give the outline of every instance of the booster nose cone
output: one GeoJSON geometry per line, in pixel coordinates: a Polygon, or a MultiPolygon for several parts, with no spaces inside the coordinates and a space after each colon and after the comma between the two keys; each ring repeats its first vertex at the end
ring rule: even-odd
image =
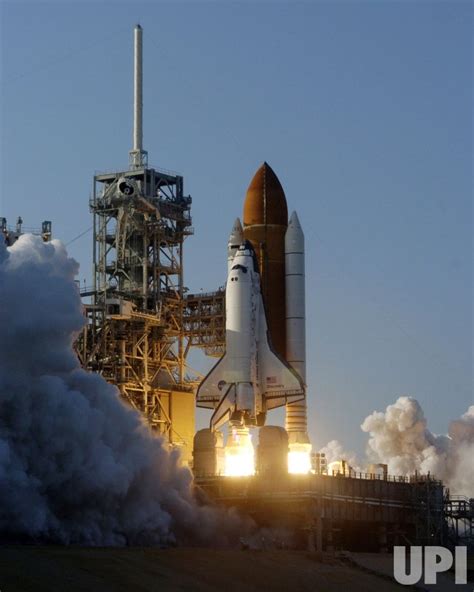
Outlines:
{"type": "Polygon", "coordinates": [[[302,228],[297,214],[294,210],[291,215],[288,224],[289,228],[290,226],[301,231],[302,233],[302,228]]]}
{"type": "Polygon", "coordinates": [[[296,212],[294,211],[289,219],[288,226],[285,237],[285,252],[290,253],[296,251],[302,251],[304,248],[304,234],[296,212]]]}
{"type": "Polygon", "coordinates": [[[248,188],[244,204],[243,220],[244,226],[265,224],[266,225],[281,225],[286,227],[288,218],[287,204],[285,194],[281,184],[278,178],[268,163],[264,162],[262,166],[256,172],[248,188]]]}

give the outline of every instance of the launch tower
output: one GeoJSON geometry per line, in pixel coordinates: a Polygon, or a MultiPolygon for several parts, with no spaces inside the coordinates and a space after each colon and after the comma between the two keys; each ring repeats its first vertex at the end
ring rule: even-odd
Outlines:
{"type": "Polygon", "coordinates": [[[89,301],[85,305],[88,322],[76,346],[82,365],[103,375],[106,380],[116,385],[125,400],[144,415],[152,427],[167,438],[171,445],[180,447],[184,461],[190,460],[194,433],[194,383],[186,378],[185,363],[188,347],[183,328],[183,245],[185,238],[193,232],[190,213],[191,197],[184,194],[183,176],[149,166],[147,152],[143,149],[142,68],[142,29],[138,24],[134,31],[134,113],[133,142],[128,169],[95,175],[90,205],[93,216],[93,286],[82,291],[82,296],[89,301]]]}

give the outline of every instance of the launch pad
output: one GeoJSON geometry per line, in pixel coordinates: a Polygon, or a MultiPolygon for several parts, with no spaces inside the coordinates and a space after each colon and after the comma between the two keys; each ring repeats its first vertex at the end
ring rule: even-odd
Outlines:
{"type": "MultiPolygon", "coordinates": [[[[185,194],[183,176],[149,165],[142,143],[142,29],[135,27],[135,76],[133,144],[128,167],[95,175],[89,206],[93,216],[93,285],[82,290],[86,325],[75,346],[83,368],[98,373],[117,387],[123,399],[142,414],[152,429],[165,438],[170,448],[179,448],[183,464],[193,469],[196,489],[215,504],[236,509],[273,533],[285,532],[296,546],[321,551],[344,549],[359,551],[384,551],[398,544],[450,544],[464,536],[473,543],[474,501],[449,496],[441,482],[429,476],[394,477],[384,474],[354,472],[341,461],[341,470],[330,474],[311,465],[311,445],[307,431],[304,234],[295,211],[289,218],[285,194],[276,174],[266,162],[256,172],[247,191],[242,219],[235,222],[228,245],[228,285],[209,293],[187,294],[183,268],[185,239],[192,234],[191,197],[185,194]],[[228,406],[212,427],[195,433],[196,390],[205,383],[186,372],[186,359],[191,347],[201,348],[207,355],[220,359],[216,367],[227,358],[226,370],[209,385],[210,394],[197,396],[197,405],[217,411],[228,396],[228,406]],[[266,413],[278,406],[286,406],[286,427],[265,425],[266,413]],[[259,446],[254,452],[248,426],[260,427],[259,446]],[[219,428],[226,422],[230,427],[226,447],[219,428]],[[282,377],[287,370],[297,381],[296,387],[282,377]],[[242,296],[245,282],[251,284],[246,299],[242,296]],[[271,394],[281,402],[271,405],[271,394]]],[[[26,230],[20,217],[13,228],[0,218],[0,236],[10,247],[26,230]]],[[[44,221],[41,229],[34,230],[46,243],[51,239],[51,222],[44,221]]]]}
{"type": "MultiPolygon", "coordinates": [[[[236,508],[264,528],[289,533],[296,547],[328,551],[337,549],[382,551],[398,544],[448,544],[450,520],[457,535],[467,523],[472,538],[474,509],[470,501],[449,499],[441,482],[427,476],[399,477],[346,470],[343,464],[338,474],[325,474],[311,466],[311,446],[307,429],[304,235],[296,213],[288,217],[286,197],[276,174],[266,162],[255,172],[244,202],[243,225],[237,220],[232,230],[227,250],[229,285],[209,293],[187,294],[184,275],[184,242],[192,234],[191,197],[185,194],[183,176],[149,165],[142,143],[142,28],[135,27],[134,112],[133,144],[128,168],[95,175],[89,204],[93,219],[93,284],[81,291],[87,323],[75,346],[82,367],[100,374],[117,387],[123,399],[142,414],[153,430],[164,437],[171,448],[179,448],[183,464],[193,468],[196,488],[216,504],[236,508]],[[226,420],[231,427],[225,448],[220,428],[195,431],[196,392],[201,381],[186,371],[186,359],[191,347],[201,348],[207,356],[228,360],[228,372],[212,382],[213,394],[196,398],[198,406],[216,410],[224,398],[218,393],[234,391],[226,420]],[[254,452],[246,425],[231,424],[232,413],[251,410],[253,404],[258,411],[251,418],[261,417],[276,406],[286,406],[285,428],[267,425],[260,427],[259,448],[254,452]],[[254,291],[244,304],[240,294],[226,302],[232,288],[241,287],[252,274],[248,263],[233,266],[237,253],[248,242],[256,258],[254,291]],[[273,365],[262,363],[271,353],[298,379],[298,400],[273,365]],[[281,402],[272,406],[268,401],[279,386],[281,402]],[[226,327],[233,312],[234,327],[226,327]],[[237,336],[232,347],[228,335],[237,336]],[[247,406],[238,409],[241,399],[247,406]]],[[[21,218],[13,229],[0,217],[0,234],[10,246],[22,233],[21,218]]],[[[51,238],[51,222],[45,221],[39,233],[46,242],[51,238]]]]}
{"type": "Polygon", "coordinates": [[[350,477],[339,474],[335,476],[311,474],[297,475],[282,472],[271,474],[264,472],[253,476],[243,477],[200,476],[196,478],[196,486],[216,503],[222,506],[235,508],[252,518],[259,527],[271,529],[274,534],[268,545],[276,546],[291,545],[297,548],[329,552],[340,549],[357,551],[384,552],[396,545],[423,544],[446,544],[448,535],[444,513],[444,489],[441,482],[427,477],[400,478],[361,473],[353,473],[350,477]]]}

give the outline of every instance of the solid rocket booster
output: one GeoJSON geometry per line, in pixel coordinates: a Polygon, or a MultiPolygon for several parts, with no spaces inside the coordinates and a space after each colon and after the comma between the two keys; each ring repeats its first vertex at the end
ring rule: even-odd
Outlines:
{"type": "Polygon", "coordinates": [[[234,258],[237,251],[240,245],[244,242],[242,225],[240,219],[236,218],[229,237],[227,252],[228,270],[228,274],[230,273],[234,258]]]}
{"type": "Polygon", "coordinates": [[[211,370],[199,386],[196,399],[199,407],[214,409],[211,421],[211,429],[217,429],[226,422],[247,427],[264,425],[267,411],[301,399],[304,395],[304,384],[295,370],[272,349],[262,296],[256,257],[250,242],[246,241],[237,251],[226,283],[226,347],[224,355],[211,370]]]}
{"type": "MultiPolygon", "coordinates": [[[[297,215],[294,211],[290,218],[285,238],[286,329],[286,361],[297,371],[306,386],[306,350],[305,327],[305,273],[304,234],[297,215]]],[[[289,438],[289,444],[309,444],[307,429],[306,397],[300,401],[286,405],[286,428],[289,438]]]]}
{"type": "Polygon", "coordinates": [[[274,349],[284,359],[286,355],[285,294],[285,236],[288,220],[287,202],[280,181],[268,163],[264,162],[255,174],[248,188],[244,204],[243,218],[244,228],[244,238],[252,243],[258,260],[263,298],[266,310],[271,341],[274,349]]]}

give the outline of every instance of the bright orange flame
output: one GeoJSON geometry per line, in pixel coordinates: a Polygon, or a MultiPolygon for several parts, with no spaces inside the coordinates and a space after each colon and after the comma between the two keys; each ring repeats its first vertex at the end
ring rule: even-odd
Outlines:
{"type": "Polygon", "coordinates": [[[248,428],[232,428],[231,434],[229,435],[228,442],[225,448],[225,455],[224,476],[247,476],[255,474],[255,466],[254,449],[249,432],[248,428]]]}
{"type": "Polygon", "coordinates": [[[296,443],[291,445],[290,443],[288,457],[288,472],[294,474],[308,474],[311,470],[311,444],[296,443]]]}

